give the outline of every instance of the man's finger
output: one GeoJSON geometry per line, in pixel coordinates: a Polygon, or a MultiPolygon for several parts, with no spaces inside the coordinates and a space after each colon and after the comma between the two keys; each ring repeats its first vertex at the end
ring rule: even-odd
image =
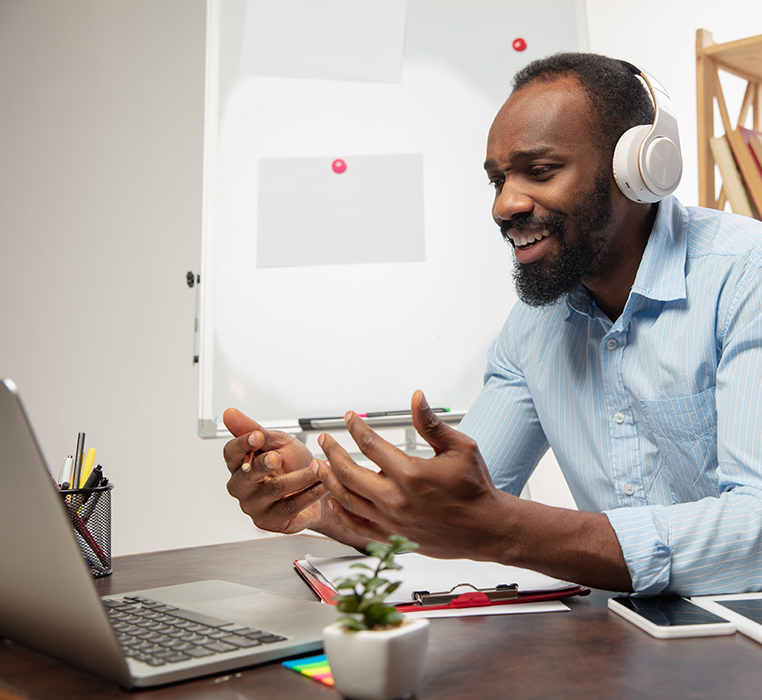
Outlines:
{"type": "Polygon", "coordinates": [[[327,503],[336,518],[343,526],[364,538],[375,541],[382,542],[387,542],[390,535],[394,533],[381,525],[382,524],[361,517],[347,510],[335,498],[330,498],[327,503]]]}
{"type": "Polygon", "coordinates": [[[312,461],[310,468],[317,478],[324,483],[333,496],[348,510],[363,517],[376,520],[378,516],[377,510],[371,500],[374,496],[378,496],[383,488],[384,477],[356,464],[342,447],[330,435],[324,434],[318,440],[321,447],[328,458],[328,463],[318,459],[312,461]]]}
{"type": "Polygon", "coordinates": [[[240,437],[246,440],[247,436],[253,433],[261,433],[261,444],[253,445],[255,451],[259,449],[266,451],[279,449],[285,446],[294,438],[286,433],[276,430],[267,430],[258,423],[241,412],[233,408],[227,408],[223,415],[223,421],[230,432],[236,437],[240,437]]]}
{"type": "Polygon", "coordinates": [[[362,453],[383,471],[392,474],[396,472],[406,455],[398,448],[381,437],[371,428],[354,412],[348,412],[344,418],[350,435],[362,453]]]}
{"type": "MultiPolygon", "coordinates": [[[[235,471],[228,481],[228,491],[231,495],[239,500],[249,500],[254,498],[262,503],[266,503],[268,508],[280,499],[292,497],[319,484],[319,480],[308,468],[267,478],[256,471],[245,472],[241,470],[235,471]]],[[[325,494],[327,490],[323,489],[319,495],[312,500],[317,500],[325,494]]]]}
{"type": "Polygon", "coordinates": [[[422,391],[418,390],[412,395],[411,408],[414,427],[418,433],[434,450],[435,454],[439,454],[451,447],[459,434],[457,430],[445,423],[429,406],[422,391]]]}
{"type": "Polygon", "coordinates": [[[238,437],[256,430],[263,430],[262,426],[250,418],[240,411],[234,408],[227,408],[223,414],[223,422],[227,428],[234,437],[238,437]]]}
{"type": "Polygon", "coordinates": [[[223,458],[229,471],[232,473],[240,469],[245,458],[252,450],[247,441],[248,435],[244,435],[230,440],[223,446],[223,458]]]}

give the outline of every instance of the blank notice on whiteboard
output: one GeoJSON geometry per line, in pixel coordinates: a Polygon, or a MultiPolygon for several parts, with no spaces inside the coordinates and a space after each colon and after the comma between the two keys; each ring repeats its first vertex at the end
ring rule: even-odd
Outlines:
{"type": "Polygon", "coordinates": [[[280,77],[398,83],[402,72],[408,0],[270,0],[248,0],[240,67],[242,74],[280,77]]]}
{"type": "Polygon", "coordinates": [[[421,262],[425,260],[423,186],[423,158],[421,154],[392,154],[365,156],[259,159],[257,246],[257,267],[292,267],[297,266],[405,262],[421,262]]]}

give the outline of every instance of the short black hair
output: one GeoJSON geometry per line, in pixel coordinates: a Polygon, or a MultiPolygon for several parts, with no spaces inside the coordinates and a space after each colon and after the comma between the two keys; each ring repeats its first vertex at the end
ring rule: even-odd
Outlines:
{"type": "Polygon", "coordinates": [[[621,61],[597,54],[589,53],[563,52],[533,61],[519,70],[513,78],[514,93],[536,80],[549,82],[570,75],[576,77],[583,88],[599,121],[602,149],[607,156],[612,156],[617,142],[624,132],[636,125],[653,123],[654,107],[649,93],[643,82],[621,61]]]}

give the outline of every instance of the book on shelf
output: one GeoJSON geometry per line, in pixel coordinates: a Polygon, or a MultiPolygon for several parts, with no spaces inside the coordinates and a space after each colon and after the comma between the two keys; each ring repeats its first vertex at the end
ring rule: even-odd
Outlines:
{"type": "Polygon", "coordinates": [[[751,217],[755,217],[755,212],[750,200],[749,195],[730,148],[727,138],[723,136],[710,138],[710,147],[716,164],[719,170],[722,180],[724,193],[734,213],[751,217]]]}
{"type": "Polygon", "coordinates": [[[760,176],[762,176],[762,132],[738,126],[738,131],[740,132],[756,163],[760,176]]]}
{"type": "MultiPolygon", "coordinates": [[[[751,201],[757,213],[756,218],[760,218],[759,214],[762,213],[762,171],[752,148],[747,144],[742,131],[743,126],[725,133],[739,171],[750,197],[751,201]]],[[[756,138],[752,140],[756,143],[756,138]]]]}

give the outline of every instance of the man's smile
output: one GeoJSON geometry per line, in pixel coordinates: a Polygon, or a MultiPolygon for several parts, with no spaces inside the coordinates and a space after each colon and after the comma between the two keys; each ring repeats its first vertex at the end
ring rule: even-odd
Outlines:
{"type": "Polygon", "coordinates": [[[515,247],[524,247],[551,235],[550,231],[544,228],[544,230],[532,232],[514,231],[506,231],[504,235],[512,241],[515,247]]]}

